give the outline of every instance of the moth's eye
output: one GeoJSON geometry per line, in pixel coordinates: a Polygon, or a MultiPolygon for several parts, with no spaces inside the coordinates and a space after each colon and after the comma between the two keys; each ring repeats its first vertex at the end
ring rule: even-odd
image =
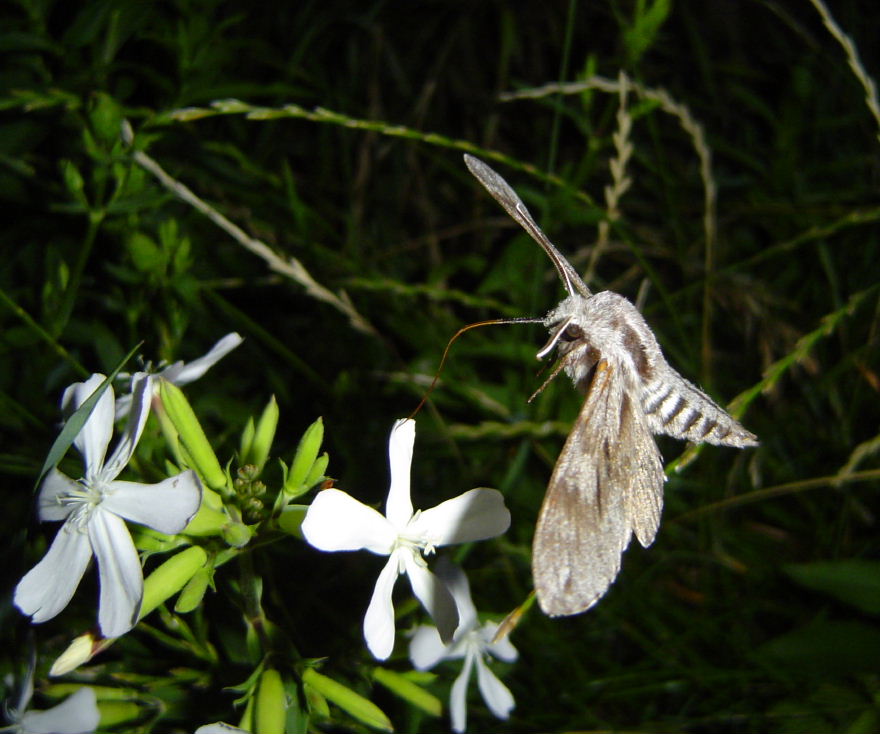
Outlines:
{"type": "Polygon", "coordinates": [[[577,340],[583,337],[583,329],[578,325],[573,323],[568,325],[559,338],[563,341],[568,341],[568,342],[577,340]]]}

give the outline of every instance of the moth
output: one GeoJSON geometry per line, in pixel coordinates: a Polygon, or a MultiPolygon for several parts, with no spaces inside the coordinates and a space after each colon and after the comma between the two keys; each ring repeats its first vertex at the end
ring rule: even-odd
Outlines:
{"type": "Polygon", "coordinates": [[[685,379],[667,363],[655,336],[638,309],[624,297],[609,290],[593,294],[568,261],[558,251],[534,221],[521,199],[498,173],[476,157],[464,155],[469,170],[517,223],[539,244],[553,262],[568,295],[541,320],[551,337],[536,355],[540,360],[556,350],[559,359],[545,385],[563,370],[586,398],[554,467],[537,522],[532,549],[532,570],[539,607],[550,616],[573,615],[587,610],[601,598],[619,573],[622,555],[634,534],[644,548],[652,544],[660,524],[665,476],[661,458],[653,434],[665,434],[686,440],[740,448],[759,445],[757,438],[695,385],[685,379]]]}

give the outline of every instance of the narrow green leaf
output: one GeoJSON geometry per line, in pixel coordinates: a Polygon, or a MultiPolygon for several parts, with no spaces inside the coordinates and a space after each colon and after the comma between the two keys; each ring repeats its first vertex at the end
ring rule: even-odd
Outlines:
{"type": "Polygon", "coordinates": [[[100,398],[122,368],[141,347],[143,342],[139,342],[121,361],[113,371],[105,379],[94,392],[67,420],[58,436],[51,447],[36,481],[34,491],[36,492],[45,476],[63,457],[91,414],[100,398]]]}

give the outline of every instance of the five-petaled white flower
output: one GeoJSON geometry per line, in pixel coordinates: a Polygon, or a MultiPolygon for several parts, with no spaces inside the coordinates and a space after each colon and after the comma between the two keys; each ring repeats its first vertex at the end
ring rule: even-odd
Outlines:
{"type": "Polygon", "coordinates": [[[446,568],[438,568],[438,573],[447,583],[456,602],[461,621],[451,644],[444,644],[436,628],[429,626],[419,626],[410,640],[410,659],[417,670],[428,670],[443,660],[464,659],[463,669],[453,684],[450,695],[450,709],[453,731],[464,732],[466,725],[466,691],[473,667],[476,663],[478,684],[483,700],[496,718],[507,719],[515,704],[511,691],[495,676],[486,663],[487,653],[506,662],[513,662],[518,656],[517,651],[506,637],[497,642],[492,642],[499,625],[491,621],[480,625],[471,597],[467,578],[461,569],[451,564],[446,568]]]}
{"type": "Polygon", "coordinates": [[[325,551],[367,550],[389,558],[378,579],[364,619],[364,634],[369,650],[377,659],[386,660],[393,650],[395,635],[392,590],[399,574],[407,574],[415,595],[432,617],[443,639],[450,641],[458,623],[458,612],[449,590],[427,567],[423,554],[428,555],[438,546],[479,540],[494,537],[506,531],[510,523],[510,515],[504,504],[501,493],[493,489],[473,489],[428,510],[414,512],[410,496],[410,469],[415,433],[415,421],[408,419],[397,421],[392,428],[389,443],[391,481],[384,518],[379,512],[337,489],[327,489],[320,492],[312,503],[302,524],[303,535],[311,545],[325,551]]]}
{"type": "MultiPolygon", "coordinates": [[[[114,425],[114,399],[112,386],[104,392],[73,443],[84,458],[85,474],[77,482],[53,468],[43,482],[38,499],[40,521],[64,521],[46,555],[18,584],[14,598],[15,605],[37,623],[53,618],[67,606],[81,579],[93,554],[97,557],[100,585],[99,624],[104,637],[117,637],[131,629],[136,622],[143,594],[143,574],[138,555],[125,523],[127,519],[171,535],[182,531],[199,508],[201,497],[201,485],[194,471],[186,471],[155,484],[144,484],[116,479],[131,458],[147,419],[152,391],[152,377],[140,372],[132,378],[132,402],[128,423],[112,455],[104,461],[114,425]]],[[[85,382],[73,384],[65,390],[61,407],[68,413],[73,412],[94,392],[104,379],[104,375],[94,374],[85,382]]]]}
{"type": "MultiPolygon", "coordinates": [[[[200,378],[217,362],[242,343],[243,339],[238,333],[232,332],[222,338],[204,355],[188,363],[178,361],[164,367],[155,373],[155,377],[160,377],[178,386],[187,384],[200,378]]],[[[116,421],[122,420],[127,414],[131,406],[132,393],[117,397],[115,407],[116,421]]],[[[159,381],[154,379],[154,393],[158,389],[159,381]]]]}

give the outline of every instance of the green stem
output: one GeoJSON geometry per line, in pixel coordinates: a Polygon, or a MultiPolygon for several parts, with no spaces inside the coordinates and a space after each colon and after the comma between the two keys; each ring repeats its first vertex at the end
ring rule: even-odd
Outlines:
{"type": "Polygon", "coordinates": [[[71,366],[81,377],[87,377],[90,375],[89,371],[85,368],[68,352],[58,342],[55,337],[50,334],[41,326],[21,307],[10,298],[1,287],[0,290],[0,300],[33,331],[51,347],[54,352],[71,366]]]}

